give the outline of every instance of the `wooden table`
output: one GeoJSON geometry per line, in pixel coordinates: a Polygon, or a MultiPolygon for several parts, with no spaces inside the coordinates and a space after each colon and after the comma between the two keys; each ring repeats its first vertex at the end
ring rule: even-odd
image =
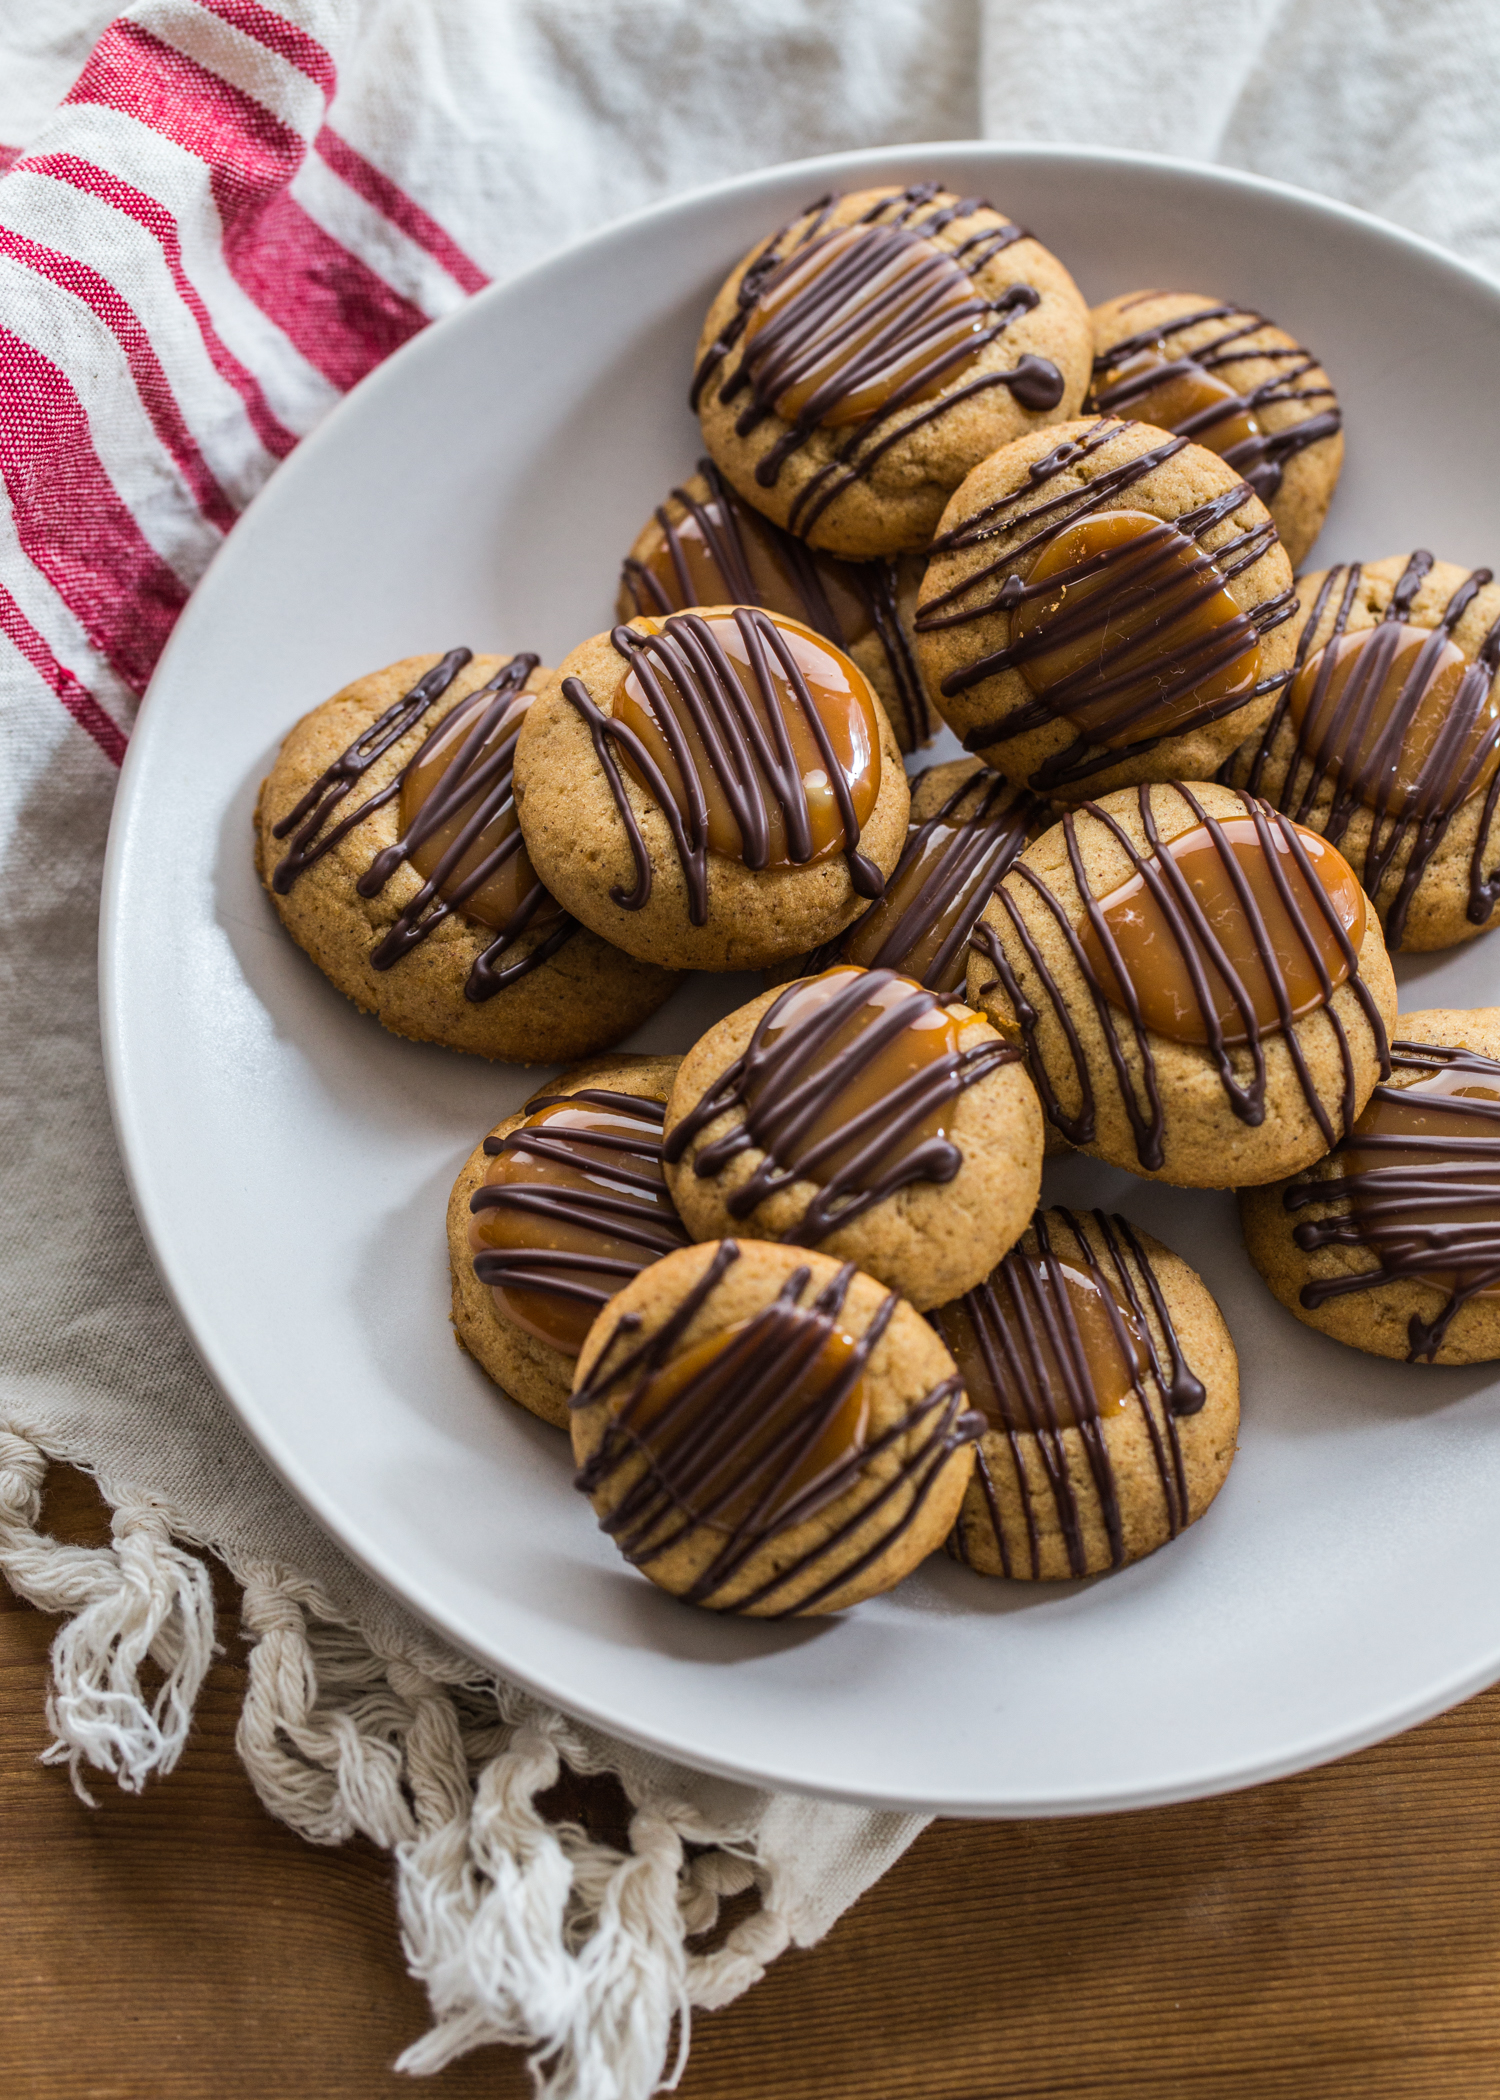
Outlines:
{"type": "MultiPolygon", "coordinates": [[[[1399,1739],[1319,1772],[1213,1802],[1070,1822],[936,1824],[815,1951],[785,1955],[755,1992],[697,2025],[682,2100],[1394,2100],[1500,2096],[1500,1688],[1399,1739]]],[[[422,2084],[394,2077],[389,2063],[426,2022],[423,1995],[401,1968],[387,1860],[363,1842],[319,1852],[263,1813],[233,1753],[243,1662],[232,1647],[210,1674],[193,1743],[176,1773],[135,1799],[102,1782],[94,1812],[76,1802],[64,1771],[40,1767],[47,1650],[56,1624],[0,1593],[0,1919],[7,1974],[0,2013],[0,2094],[7,2100],[446,2100],[524,2100],[531,2087],[516,2053],[487,2049],[422,2084]]],[[[56,1534],[94,1543],[108,1535],[98,1498],[79,1474],[55,1475],[46,1518],[56,1534]]],[[[230,1641],[235,1599],[225,1586],[220,1636],[230,1641]]]]}

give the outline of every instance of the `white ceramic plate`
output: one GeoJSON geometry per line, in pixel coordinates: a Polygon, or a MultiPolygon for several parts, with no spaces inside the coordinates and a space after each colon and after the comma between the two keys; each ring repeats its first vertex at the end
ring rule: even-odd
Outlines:
{"type": "MultiPolygon", "coordinates": [[[[609,621],[619,558],[649,510],[697,456],[685,391],[700,314],[736,255],[824,188],[931,176],[992,198],[1059,252],[1092,300],[1148,283],[1221,293],[1262,307],[1315,347],[1339,382],[1349,431],[1346,471],[1319,558],[1378,557],[1421,544],[1468,564],[1500,555],[1493,463],[1500,454],[1500,288],[1420,241],[1346,209],[1249,177],[1116,153],[946,144],[846,156],[758,174],[640,214],[476,300],[381,367],[298,451],[240,523],[182,618],[153,683],[120,785],[106,881],[102,991],[114,1110],[138,1208],[164,1277],[207,1365],[273,1464],[352,1554],[464,1648],[583,1716],[705,1768],[873,1803],[995,1814],[1075,1813],[1207,1794],[1300,1768],[1391,1733],[1500,1676],[1500,1383],[1490,1370],[1422,1370],[1364,1358],[1304,1329],[1271,1300],[1242,1257],[1231,1197],[1175,1192],[1076,1159],[1048,1177],[1053,1197],[1118,1207],[1196,1262],[1222,1304],[1242,1356],[1245,1415],[1239,1461],[1209,1517],[1164,1552],[1110,1580],[1042,1587],[986,1582],[937,1557],[892,1594],[838,1620],[771,1626],[692,1612],[626,1568],[572,1488],[563,1440],[499,1396],[450,1338],[443,1211],[452,1176],[478,1136],[542,1076],[395,1041],[336,994],[281,934],[250,868],[250,817],[257,784],[290,722],[354,675],[417,650],[536,648],[551,661],[609,621]]],[[[1400,969],[1407,1007],[1500,1000],[1500,937],[1400,969]]],[[[697,979],[637,1037],[638,1047],[680,1050],[757,982],[697,979]]]]}

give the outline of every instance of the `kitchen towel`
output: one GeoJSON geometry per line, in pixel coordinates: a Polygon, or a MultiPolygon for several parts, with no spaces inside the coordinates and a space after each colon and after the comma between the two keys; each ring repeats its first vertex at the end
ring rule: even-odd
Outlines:
{"type": "Polygon", "coordinates": [[[221,1556],[242,1585],[251,1659],[240,1751],[266,1805],[316,1843],[364,1832],[393,1852],[406,1957],[429,1989],[434,2023],[400,2061],[420,2072],[490,2040],[522,2045],[549,2100],[641,2100],[686,2051],[690,2009],[729,2001],[787,1944],[810,1944],[912,1840],[921,1821],[767,1794],[687,1771],[587,1730],[453,1653],[352,1566],[269,1474],[205,1379],[153,1274],[128,1205],[105,1106],[93,979],[99,873],[113,785],[138,701],[175,618],[225,533],[280,460],[352,384],[434,318],[581,232],[665,194],[773,161],[879,143],[978,136],[1127,146],[1227,162],[1324,190],[1400,221],[1500,271],[1500,14],[1483,0],[1219,0],[613,0],[148,0],[118,16],[76,0],[0,0],[0,674],[6,740],[0,811],[9,876],[0,913],[5,1200],[0,1216],[0,1568],[23,1596],[69,1615],[55,1645],[51,1756],[136,1789],[177,1760],[214,1639],[204,1550],[221,1556]],[[91,1469],[115,1512],[111,1547],[65,1548],[37,1529],[48,1461],[91,1469]],[[626,1847],[548,1815],[545,1797],[563,1767],[617,1776],[633,1807],[626,1847]],[[724,1898],[754,1889],[759,1900],[722,1938],[706,1939],[724,1898]]]}

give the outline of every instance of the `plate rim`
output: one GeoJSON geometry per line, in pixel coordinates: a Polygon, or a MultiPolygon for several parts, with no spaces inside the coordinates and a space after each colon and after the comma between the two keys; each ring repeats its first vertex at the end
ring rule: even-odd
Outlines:
{"type": "Polygon", "coordinates": [[[137,1147],[145,1148],[125,1075],[128,1006],[121,967],[122,879],[138,814],[139,788],[158,741],[151,697],[169,679],[210,603],[230,544],[245,544],[319,466],[322,451],[352,413],[364,414],[383,389],[416,368],[479,308],[529,294],[554,274],[569,276],[589,254],[630,231],[804,175],[813,183],[858,174],[872,181],[895,179],[917,160],[938,165],[946,154],[989,160],[995,169],[1060,161],[1106,170],[1123,165],[1239,193],[1257,193],[1292,204],[1316,218],[1342,220],[1468,284],[1500,308],[1500,280],[1426,237],[1345,202],[1266,175],[1152,152],[1072,143],[947,139],[854,149],[771,164],[673,194],[576,236],[432,322],[349,390],[270,475],[205,568],[148,682],[117,783],[103,865],[99,922],[100,1021],[107,1099],[131,1202],[156,1273],[204,1371],[270,1468],[329,1538],[385,1592],[473,1660],[583,1721],[666,1759],[748,1785],[881,1810],[1007,1820],[1112,1813],[1231,1793],[1329,1763],[1430,1719],[1500,1679],[1500,1627],[1491,1653],[1414,1700],[1397,1700],[1353,1727],[1309,1739],[1240,1768],[1183,1775],[1119,1795],[1081,1788],[1037,1801],[1000,1802],[936,1790],[904,1796],[851,1785],[834,1787],[796,1770],[746,1765],[619,1715],[477,1646],[421,1581],[401,1572],[300,1467],[284,1438],[215,1358],[210,1318],[195,1319],[191,1285],[175,1271],[137,1166],[137,1147]]]}

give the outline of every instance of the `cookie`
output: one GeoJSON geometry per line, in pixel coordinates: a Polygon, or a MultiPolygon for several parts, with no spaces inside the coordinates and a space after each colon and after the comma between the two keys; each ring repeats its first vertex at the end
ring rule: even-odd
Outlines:
{"type": "Polygon", "coordinates": [[[516,799],[526,846],[540,875],[566,908],[603,938],[662,968],[744,969],[768,966],[833,936],[883,887],[905,840],[910,795],[895,738],[867,680],[849,658],[802,623],[748,606],[634,620],[591,639],[570,655],[527,714],[516,753],[516,799]]]}
{"type": "Polygon", "coordinates": [[[970,1403],[987,1421],[973,1476],[948,1546],[953,1556],[983,1574],[1026,1580],[1078,1578],[1117,1570],[1164,1545],[1202,1515],[1222,1487],[1235,1454],[1239,1407],[1237,1355],[1218,1307],[1194,1269],[1152,1236],[1098,1209],[1084,1218],[1062,1208],[1038,1212],[1026,1234],[979,1287],[930,1316],[954,1357],[970,1403]]]}
{"type": "Polygon", "coordinates": [[[461,1344],[509,1395],[544,1421],[565,1428],[575,1362],[595,1316],[632,1275],[688,1241],[666,1187],[660,1156],[664,1107],[680,1058],[619,1054],[575,1066],[540,1089],[521,1111],[500,1121],[468,1158],[453,1187],[447,1218],[454,1328],[461,1344]]]}
{"type": "Polygon", "coordinates": [[[696,1240],[737,1232],[820,1249],[857,1265],[922,1308],[943,1303],[979,1281],[1025,1227],[1038,1192],[1043,1136],[1041,1111],[1016,1051],[974,1013],[889,970],[864,971],[845,965],[760,996],[713,1027],[683,1059],[667,1108],[665,1152],[668,1181],[681,1217],[696,1240]]]}
{"type": "Polygon", "coordinates": [[[356,681],[302,719],[287,737],[260,791],[255,819],[257,868],[289,933],[340,991],[398,1035],[513,1062],[565,1061],[620,1041],[660,1006],[681,980],[670,970],[644,967],[572,919],[538,879],[517,829],[511,771],[517,735],[544,674],[535,655],[475,656],[460,647],[441,657],[412,657],[356,681]]]}
{"type": "Polygon", "coordinates": [[[779,981],[820,972],[841,961],[895,970],[944,995],[963,996],[970,936],[986,903],[1026,841],[1051,825],[1051,806],[971,758],[931,767],[912,779],[909,838],[882,898],[870,904],[837,939],[780,970],[779,981]]]}
{"type": "Polygon", "coordinates": [[[829,1613],[890,1588],[943,1540],[969,1484],[979,1420],[967,1411],[950,1355],[924,1320],[870,1278],[819,1253],[727,1239],[671,1254],[631,1281],[598,1318],[579,1360],[571,1422],[579,1485],[624,1556],[659,1586],[698,1606],[767,1618],[829,1613]]]}
{"type": "Polygon", "coordinates": [[[1292,660],[1290,622],[1298,606],[1289,564],[1263,503],[1225,461],[1187,439],[1137,423],[1099,417],[1018,439],[973,470],[943,513],[916,619],[918,657],[934,703],[965,744],[1013,781],[1068,803],[1144,780],[1208,779],[1240,743],[1262,727],[1292,660]]]}
{"type": "Polygon", "coordinates": [[[1429,1010],[1398,1017],[1390,1080],[1379,1085],[1349,1137],[1305,1175],[1239,1196],[1242,1227],[1249,1257],[1277,1299],[1307,1325],[1365,1353],[1417,1363],[1460,1364],[1500,1360],[1500,1007],[1469,1011],[1429,1010]]]}
{"type": "Polygon", "coordinates": [[[886,711],[903,753],[929,742],[940,726],[928,705],[909,630],[926,560],[916,553],[852,564],[812,549],[746,505],[707,458],[688,482],[674,489],[640,532],[623,564],[617,606],[619,620],[739,603],[794,617],[834,643],[861,668],[886,711]]]}
{"type": "Polygon", "coordinates": [[[1086,410],[1135,419],[1180,434],[1223,457],[1267,505],[1292,566],[1303,562],[1324,522],[1337,482],[1343,455],[1342,418],[1334,388],[1315,356],[1263,315],[1191,292],[1144,291],[1125,295],[1093,308],[1095,361],[1086,410]]]}
{"type": "Polygon", "coordinates": [[[1093,328],[1071,275],[1044,247],[989,205],[930,184],[829,195],[753,249],[731,274],[710,308],[699,345],[691,396],[708,450],[729,481],[756,509],[817,547],[857,561],[925,546],[949,495],[978,461],[1021,434],[1077,413],[1090,375],[1093,328]]]}
{"type": "Polygon", "coordinates": [[[1475,937],[1500,918],[1500,714],[1494,682],[1500,659],[1500,586],[1487,568],[1469,571],[1420,551],[1370,564],[1350,564],[1298,580],[1303,607],[1292,674],[1262,734],[1230,759],[1222,777],[1246,786],[1337,845],[1356,871],[1382,922],[1388,947],[1409,950],[1441,949],[1475,937]]]}
{"type": "Polygon", "coordinates": [[[1249,794],[1211,782],[1126,788],[1068,815],[1019,856],[977,928],[968,979],[968,1001],[1025,1046],[1027,1065],[1049,1116],[1069,1141],[1113,1165],[1180,1186],[1239,1187],[1276,1180],[1318,1159],[1353,1125],[1383,1068],[1397,996],[1380,929],[1351,870],[1335,850],[1249,794]]]}

